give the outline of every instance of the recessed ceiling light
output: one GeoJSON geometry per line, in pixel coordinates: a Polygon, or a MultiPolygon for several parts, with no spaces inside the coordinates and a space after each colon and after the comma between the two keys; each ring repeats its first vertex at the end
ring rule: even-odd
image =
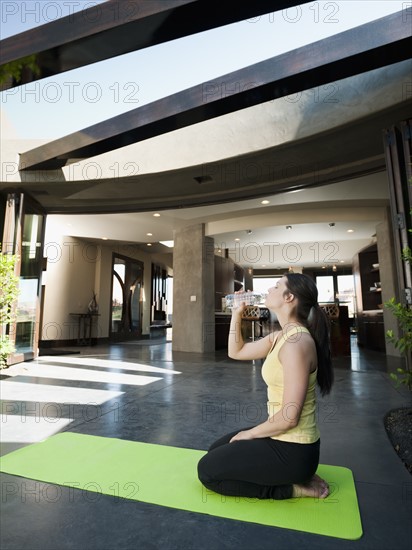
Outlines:
{"type": "Polygon", "coordinates": [[[340,260],[340,263],[344,263],[344,260],[340,260]]]}
{"type": "Polygon", "coordinates": [[[348,229],[347,231],[348,233],[352,233],[355,231],[352,229],[348,229]]]}
{"type": "Polygon", "coordinates": [[[153,245],[151,243],[147,243],[147,247],[148,245],[149,247],[153,245]]]}
{"type": "Polygon", "coordinates": [[[234,240],[237,242],[241,241],[240,240],[240,238],[235,238],[234,240]]]}
{"type": "Polygon", "coordinates": [[[261,203],[262,205],[266,205],[270,203],[270,201],[268,200],[262,200],[261,203]]]}
{"type": "Polygon", "coordinates": [[[292,228],[292,226],[291,225],[287,225],[286,228],[287,230],[291,230],[292,228]]]}
{"type": "Polygon", "coordinates": [[[102,237],[102,240],[108,240],[108,238],[106,237],[102,237]]]}
{"type": "Polygon", "coordinates": [[[145,235],[149,236],[153,236],[153,234],[152,233],[148,233],[145,235]]]}
{"type": "Polygon", "coordinates": [[[154,213],[153,216],[156,217],[160,217],[160,213],[154,213]]]}

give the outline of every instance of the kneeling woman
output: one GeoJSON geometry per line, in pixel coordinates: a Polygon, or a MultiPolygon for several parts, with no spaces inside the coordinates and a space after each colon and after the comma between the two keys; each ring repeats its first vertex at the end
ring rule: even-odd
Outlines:
{"type": "Polygon", "coordinates": [[[244,305],[233,310],[228,344],[229,356],[234,359],[243,360],[266,359],[262,368],[262,376],[268,388],[268,419],[259,425],[226,435],[214,443],[198,465],[199,479],[207,488],[221,494],[266,499],[285,499],[299,497],[326,498],[329,493],[328,483],[315,474],[319,463],[320,438],[316,420],[316,382],[323,396],[330,391],[333,380],[330,352],[328,322],[327,317],[317,303],[318,292],[315,283],[307,275],[287,273],[268,292],[265,306],[277,315],[281,330],[254,342],[244,343],[241,333],[241,321],[244,305]]]}

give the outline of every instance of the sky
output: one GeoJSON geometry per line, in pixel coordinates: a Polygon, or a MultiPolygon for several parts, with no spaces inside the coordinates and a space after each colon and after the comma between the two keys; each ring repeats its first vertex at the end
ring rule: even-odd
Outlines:
{"type": "MultiPolygon", "coordinates": [[[[121,56],[12,89],[0,93],[0,106],[4,123],[13,128],[16,139],[55,139],[205,81],[343,31],[397,11],[412,9],[412,2],[397,0],[341,0],[337,1],[315,1],[282,11],[272,13],[121,56]]],[[[56,1],[2,0],[0,4],[1,13],[0,30],[1,40],[91,6],[98,6],[102,1],[66,0],[56,1]]],[[[124,6],[133,7],[134,1],[125,1],[124,6]]]]}

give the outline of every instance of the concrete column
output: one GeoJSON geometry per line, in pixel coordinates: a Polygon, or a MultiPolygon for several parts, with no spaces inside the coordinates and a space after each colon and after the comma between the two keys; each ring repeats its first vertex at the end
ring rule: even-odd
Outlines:
{"type": "Polygon", "coordinates": [[[111,296],[112,274],[112,254],[110,249],[104,246],[98,245],[99,253],[97,257],[96,263],[95,284],[94,288],[97,295],[97,299],[100,315],[97,319],[97,338],[109,338],[109,324],[111,309],[111,296]]]}
{"type": "Polygon", "coordinates": [[[197,224],[175,232],[174,237],[173,268],[173,338],[172,347],[173,351],[202,352],[214,351],[215,347],[214,292],[214,238],[205,237],[205,224],[197,224]]]}
{"type": "MultiPolygon", "coordinates": [[[[392,229],[390,223],[390,213],[387,211],[385,220],[376,226],[377,243],[379,263],[380,276],[382,291],[382,304],[389,300],[389,299],[398,295],[397,288],[397,281],[395,267],[394,245],[392,237],[392,229]]],[[[395,336],[399,338],[399,328],[397,320],[389,310],[384,307],[383,311],[385,335],[388,330],[393,330],[395,336]]],[[[386,349],[386,354],[391,356],[400,357],[400,353],[385,337],[386,349]]]]}

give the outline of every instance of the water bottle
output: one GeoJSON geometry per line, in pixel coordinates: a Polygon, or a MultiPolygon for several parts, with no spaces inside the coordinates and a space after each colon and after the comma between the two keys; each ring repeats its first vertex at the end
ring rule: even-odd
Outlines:
{"type": "Polygon", "coordinates": [[[230,309],[239,307],[243,303],[247,306],[252,306],[257,305],[264,306],[266,294],[254,292],[242,292],[240,293],[230,294],[225,297],[225,303],[227,308],[230,309]]]}

